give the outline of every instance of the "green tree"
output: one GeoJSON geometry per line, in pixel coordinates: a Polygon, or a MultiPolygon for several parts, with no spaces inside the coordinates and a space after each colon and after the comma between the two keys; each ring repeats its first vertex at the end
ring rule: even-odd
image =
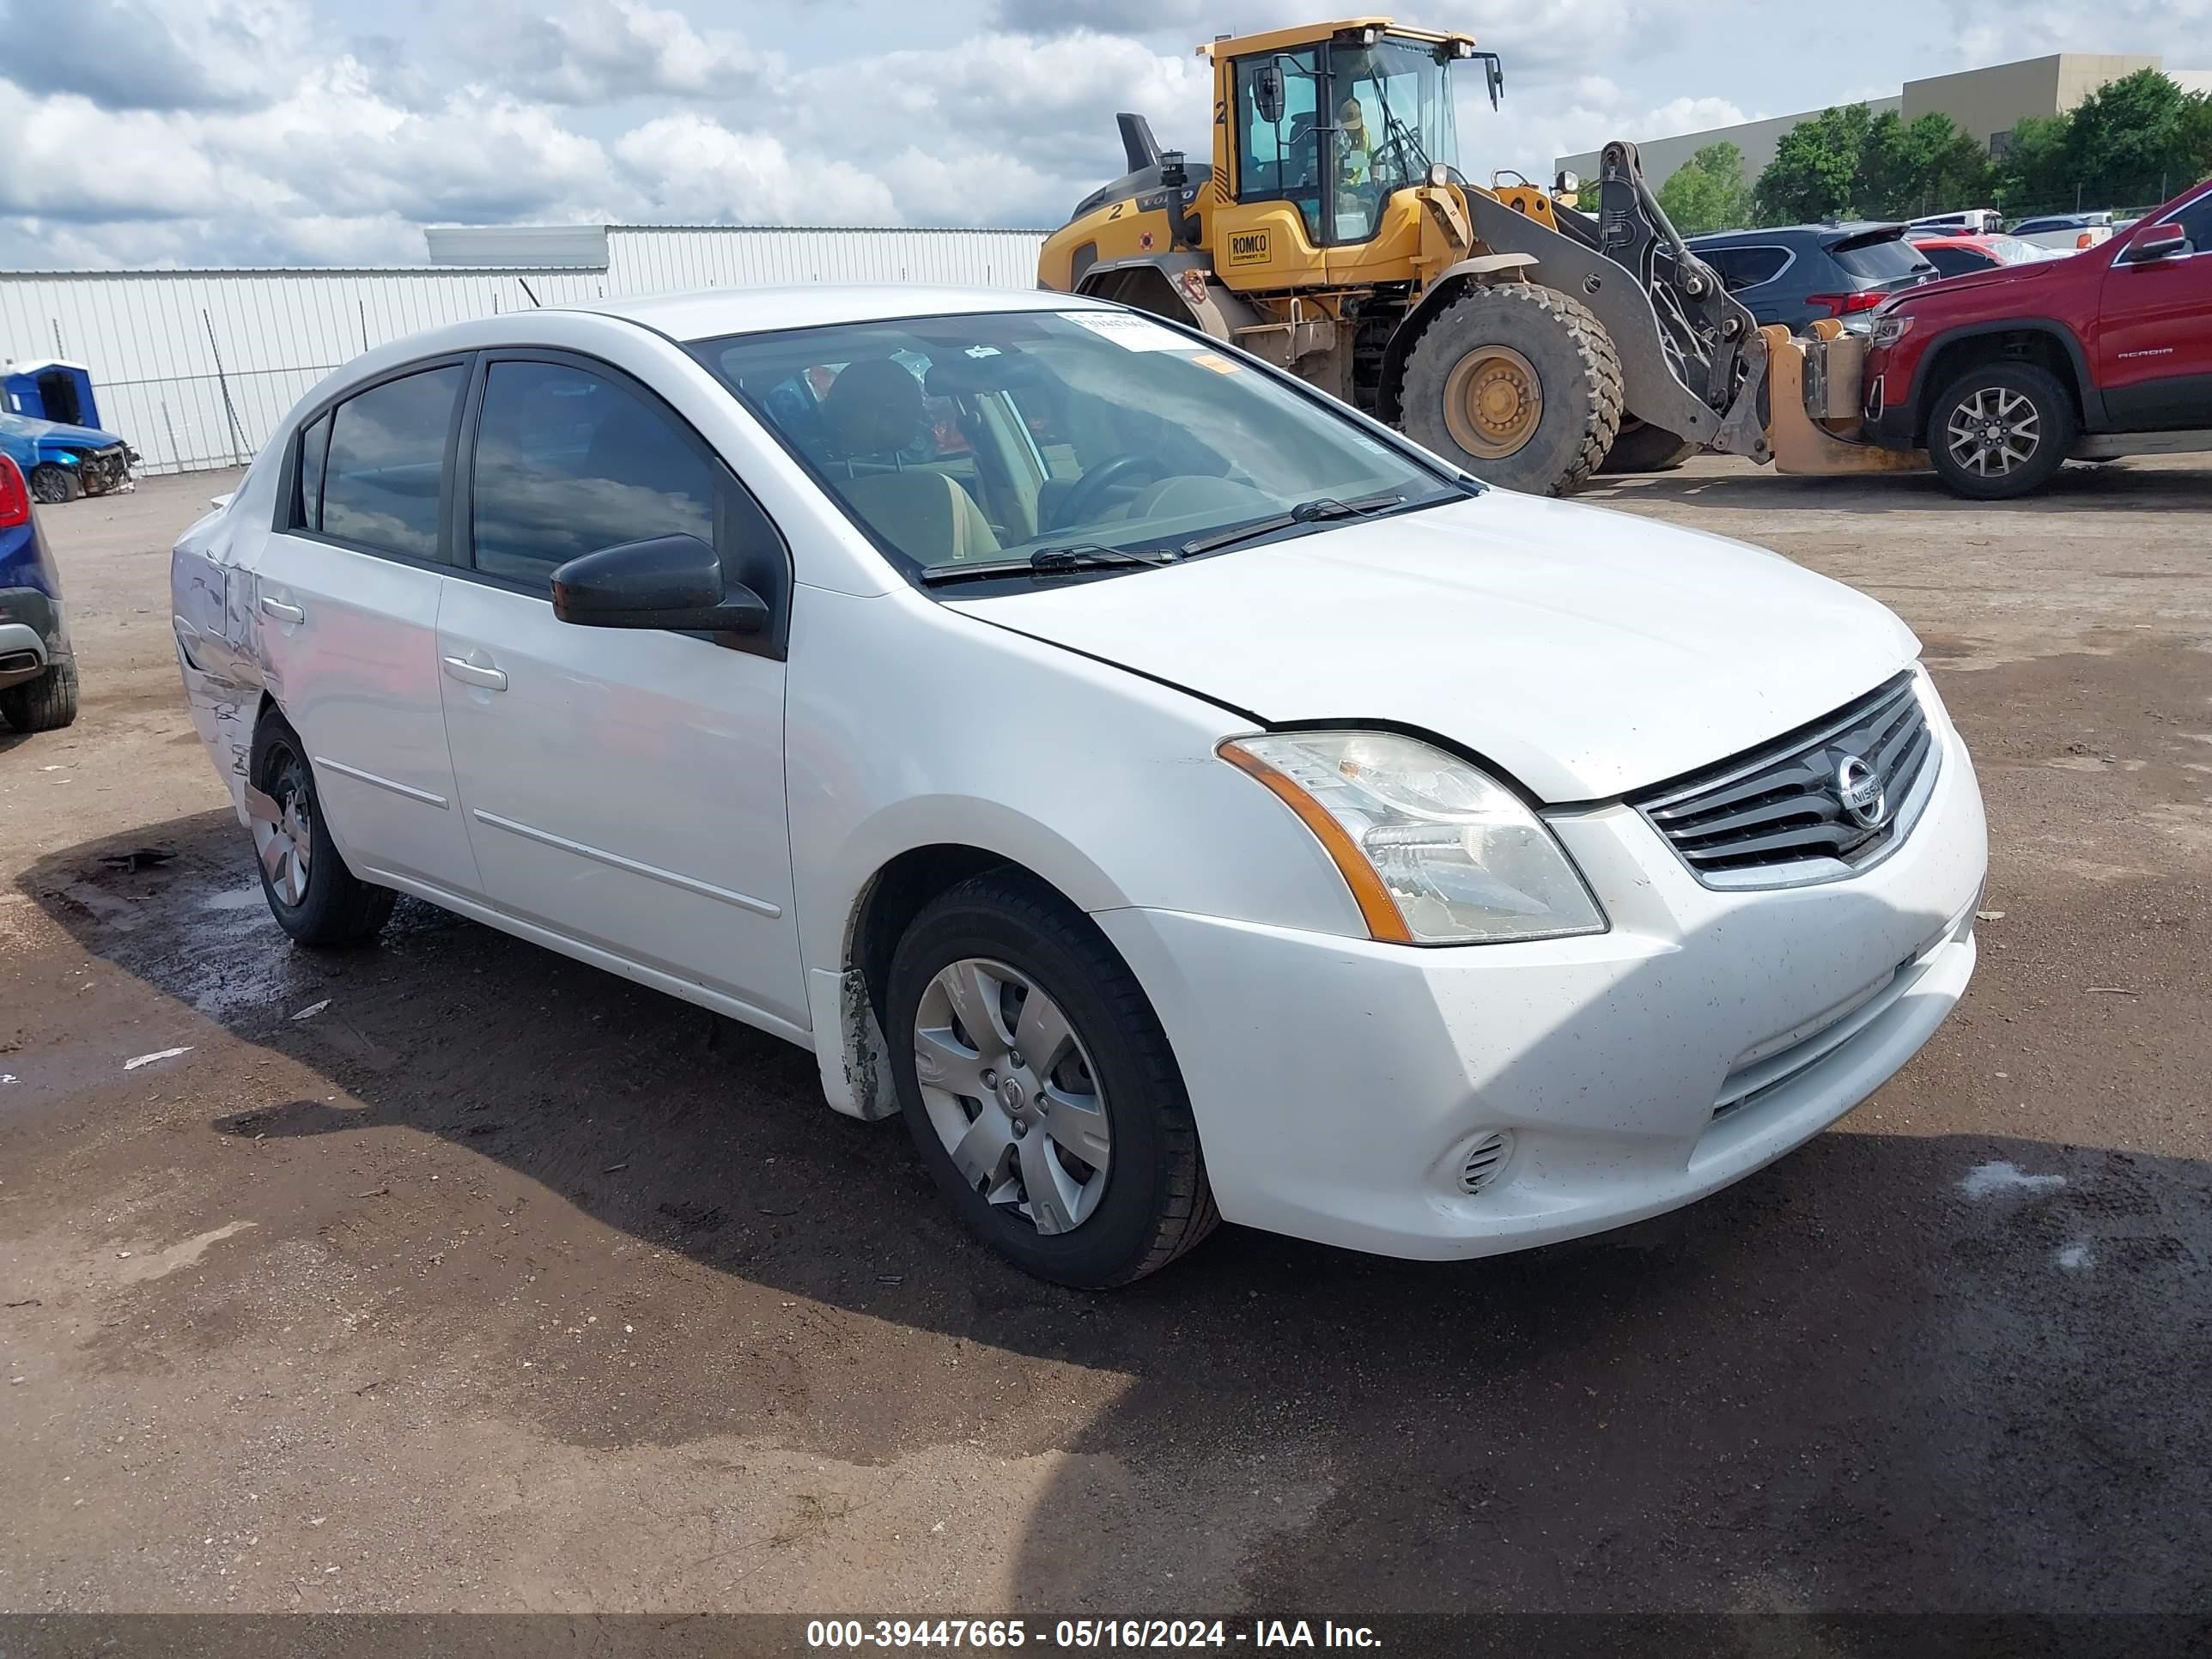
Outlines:
{"type": "Polygon", "coordinates": [[[1751,193],[1743,179],[1741,151],[1733,143],[1723,142],[1701,149],[1667,178],[1658,192],[1660,205],[1680,233],[1688,235],[1741,227],[1751,223],[1751,193]]]}
{"type": "Polygon", "coordinates": [[[1810,222],[1850,211],[1874,118],[1863,104],[1826,108],[1820,115],[1802,123],[1783,136],[1774,159],[1762,173],[1753,191],[1756,215],[1766,224],[1810,222]]]}
{"type": "Polygon", "coordinates": [[[2176,144],[2187,100],[2179,84],[2157,70],[2145,69],[2107,83],[2089,94],[2069,115],[2063,149],[2064,165],[2086,207],[2101,208],[2162,199],[2160,183],[2174,164],[2176,144]]]}
{"type": "Polygon", "coordinates": [[[1999,203],[2008,215],[2073,207],[2075,191],[2067,157],[2069,117],[2023,118],[2011,129],[2004,151],[1996,167],[1999,203]]]}
{"type": "Polygon", "coordinates": [[[2169,162],[2165,171],[2166,180],[2166,197],[2172,196],[2212,174],[2212,94],[2193,93],[2186,98],[2173,130],[2169,162]]]}
{"type": "Polygon", "coordinates": [[[1899,218],[1990,204],[1993,187],[1989,161],[1983,147],[1940,112],[1923,115],[1908,125],[1887,111],[1871,121],[1854,191],[1854,204],[1859,210],[1880,216],[1899,218]]]}

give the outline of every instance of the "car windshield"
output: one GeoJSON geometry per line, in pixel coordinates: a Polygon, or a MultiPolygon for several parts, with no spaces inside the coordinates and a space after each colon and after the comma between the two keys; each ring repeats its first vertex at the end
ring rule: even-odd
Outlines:
{"type": "Polygon", "coordinates": [[[1047,553],[1038,568],[1090,568],[1132,572],[1146,567],[1115,553],[1186,554],[1203,543],[1245,545],[1353,511],[1404,511],[1462,498],[1470,488],[1335,412],[1323,401],[1193,337],[1131,312],[1094,309],[995,313],[851,324],[703,341],[690,348],[776,434],[873,541],[914,573],[955,565],[1015,563],[1047,553]],[[1254,537],[1222,539],[1246,526],[1254,537]]]}
{"type": "Polygon", "coordinates": [[[2047,259],[2051,252],[2014,236],[1999,234],[1988,239],[1988,247],[1994,256],[2005,264],[2039,262],[2047,259]]]}
{"type": "Polygon", "coordinates": [[[1888,282],[1931,269],[1921,251],[1905,240],[1900,233],[1887,233],[1863,240],[1844,242],[1828,248],[1829,256],[1853,278],[1869,283],[1888,282]]]}

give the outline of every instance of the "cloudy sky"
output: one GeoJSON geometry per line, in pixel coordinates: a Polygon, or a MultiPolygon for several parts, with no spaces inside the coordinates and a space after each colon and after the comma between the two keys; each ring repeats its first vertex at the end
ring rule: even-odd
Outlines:
{"type": "MultiPolygon", "coordinates": [[[[556,222],[1054,225],[1080,194],[1121,170],[1113,112],[1142,110],[1166,143],[1201,148],[1209,91],[1191,46],[1208,34],[1315,18],[1291,0],[0,0],[0,268],[422,261],[422,224],[556,222]]],[[[2212,68],[2212,1],[1887,0],[1801,9],[1741,0],[1407,0],[1401,21],[1469,29],[1506,58],[1504,107],[1464,106],[1461,140],[1470,173],[1510,166],[1541,178],[1553,156],[1621,135],[1642,139],[1895,90],[1902,79],[2059,49],[2163,52],[2172,65],[2212,68]]]]}

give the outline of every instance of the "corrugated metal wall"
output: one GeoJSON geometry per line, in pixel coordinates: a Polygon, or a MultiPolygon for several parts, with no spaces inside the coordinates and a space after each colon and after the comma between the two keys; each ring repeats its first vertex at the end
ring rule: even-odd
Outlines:
{"type": "Polygon", "coordinates": [[[143,456],[144,472],[168,472],[234,464],[254,454],[292,404],[325,374],[369,347],[441,324],[540,304],[574,303],[612,295],[708,287],[860,281],[1031,287],[1042,235],[1029,232],[610,228],[607,269],[467,269],[0,274],[0,359],[70,358],[92,369],[103,425],[123,434],[143,456]]]}

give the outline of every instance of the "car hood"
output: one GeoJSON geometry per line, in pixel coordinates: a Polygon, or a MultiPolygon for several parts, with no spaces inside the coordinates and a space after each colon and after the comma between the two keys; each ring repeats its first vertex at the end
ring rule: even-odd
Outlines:
{"type": "Polygon", "coordinates": [[[123,441],[118,435],[97,429],[25,416],[0,414],[0,436],[22,443],[64,445],[73,447],[103,449],[123,441]]]}
{"type": "Polygon", "coordinates": [[[1879,603],[1759,548],[1626,514],[1492,489],[1463,502],[1202,557],[1184,564],[1013,594],[951,602],[957,610],[1188,690],[1270,725],[1364,720],[1429,732],[1471,750],[1548,803],[1608,799],[1711,763],[1815,719],[1877,685],[1917,659],[1919,645],[1905,625],[1879,603]]]}
{"type": "Polygon", "coordinates": [[[1881,308],[1885,312],[1907,310],[1922,302],[1973,289],[2049,280],[2064,258],[2071,255],[2061,252],[2057,257],[1996,267],[1925,283],[1901,291],[1881,308]]]}

